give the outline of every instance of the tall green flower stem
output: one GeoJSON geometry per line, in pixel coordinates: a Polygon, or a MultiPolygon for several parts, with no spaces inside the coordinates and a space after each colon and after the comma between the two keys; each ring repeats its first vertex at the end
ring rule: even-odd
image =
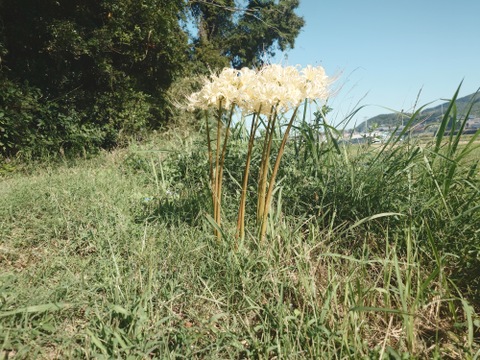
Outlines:
{"type": "Polygon", "coordinates": [[[298,107],[296,107],[288,124],[283,137],[272,172],[268,186],[268,191],[265,198],[264,203],[264,208],[262,212],[262,217],[260,225],[260,239],[263,241],[265,238],[267,226],[267,220],[270,209],[272,196],[276,177],[284,151],[287,140],[298,110],[298,107]]]}
{"type": "Polygon", "coordinates": [[[214,228],[214,233],[217,239],[220,241],[221,235],[218,229],[220,225],[219,212],[220,214],[219,208],[221,205],[220,197],[218,195],[218,188],[220,156],[220,146],[222,123],[222,116],[223,112],[222,101],[220,99],[219,104],[217,111],[217,128],[216,139],[215,162],[215,169],[212,184],[213,206],[213,214],[214,222],[219,226],[214,228]]]}
{"type": "Polygon", "coordinates": [[[212,198],[212,207],[214,210],[214,215],[215,213],[216,203],[215,199],[214,186],[214,178],[213,157],[213,153],[211,143],[210,131],[209,120],[209,111],[205,110],[206,131],[207,141],[208,156],[209,162],[209,173],[210,187],[212,198]]]}
{"type": "Polygon", "coordinates": [[[222,120],[224,111],[223,106],[223,102],[221,99],[218,105],[217,116],[216,150],[214,154],[211,144],[210,128],[208,122],[208,112],[206,112],[206,126],[208,147],[208,151],[210,174],[210,179],[213,208],[213,217],[214,221],[217,226],[214,230],[214,234],[218,240],[221,240],[221,233],[218,228],[221,226],[221,203],[222,193],[223,171],[227,149],[227,145],[229,136],[229,132],[234,110],[234,105],[232,105],[227,120],[223,142],[221,142],[222,134],[223,122],[222,120]]]}
{"type": "Polygon", "coordinates": [[[277,117],[276,108],[272,106],[271,113],[269,117],[267,126],[265,134],[264,143],[261,160],[259,172],[259,178],[257,194],[258,194],[257,207],[257,225],[261,223],[263,216],[263,212],[265,208],[265,199],[267,187],[267,183],[268,173],[270,161],[270,155],[272,142],[275,131],[275,125],[277,117]]]}
{"type": "Polygon", "coordinates": [[[245,217],[246,199],[248,182],[250,166],[255,136],[258,124],[259,117],[259,113],[254,113],[253,115],[250,133],[248,147],[246,162],[243,175],[241,195],[240,204],[238,213],[237,228],[237,236],[243,241],[245,237],[245,217]]]}
{"type": "MultiPolygon", "coordinates": [[[[221,203],[222,195],[223,173],[225,160],[227,149],[227,145],[229,137],[230,131],[230,127],[232,119],[235,106],[236,105],[232,104],[227,121],[225,129],[225,133],[223,143],[221,156],[219,158],[218,174],[216,186],[217,186],[216,190],[218,206],[217,205],[216,223],[220,228],[221,222],[221,203]]],[[[221,239],[221,233],[217,230],[216,232],[218,241],[221,239]]],[[[221,124],[221,115],[218,120],[221,124]]]]}

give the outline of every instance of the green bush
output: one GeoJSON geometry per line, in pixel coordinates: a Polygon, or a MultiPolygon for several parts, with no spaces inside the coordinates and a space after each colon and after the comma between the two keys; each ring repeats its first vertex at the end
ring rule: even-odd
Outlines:
{"type": "Polygon", "coordinates": [[[149,128],[159,128],[169,120],[171,109],[167,108],[166,92],[175,78],[183,73],[188,49],[187,37],[178,20],[184,5],[182,1],[149,0],[140,2],[122,1],[85,2],[79,1],[58,2],[54,1],[7,0],[0,3],[0,88],[0,156],[11,156],[20,153],[35,157],[61,152],[65,154],[125,144],[132,137],[141,138],[149,128]]]}
{"type": "Polygon", "coordinates": [[[70,107],[68,101],[63,100],[63,104],[58,101],[49,101],[45,99],[40,89],[24,84],[19,84],[6,80],[0,84],[0,154],[8,157],[19,153],[26,157],[39,157],[50,154],[60,153],[64,155],[72,153],[78,154],[83,151],[94,149],[103,144],[104,138],[102,129],[86,121],[85,116],[77,112],[74,107],[70,107]]]}

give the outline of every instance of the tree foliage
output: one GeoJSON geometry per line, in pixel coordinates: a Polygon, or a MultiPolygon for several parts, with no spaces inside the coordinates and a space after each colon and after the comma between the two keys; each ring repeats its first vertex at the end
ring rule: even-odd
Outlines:
{"type": "Polygon", "coordinates": [[[114,90],[126,83],[143,91],[151,92],[159,86],[168,86],[177,71],[181,69],[186,53],[187,39],[178,22],[178,16],[182,8],[182,0],[160,0],[124,1],[109,0],[97,1],[74,0],[66,1],[45,0],[41,1],[29,0],[4,0],[1,8],[4,40],[8,53],[3,64],[15,75],[55,95],[63,95],[66,90],[72,90],[79,86],[84,92],[114,90]]]}
{"type": "Polygon", "coordinates": [[[87,144],[86,139],[79,135],[78,129],[94,129],[92,137],[93,146],[113,146],[119,141],[119,134],[132,134],[148,125],[157,126],[168,117],[165,107],[164,94],[176,76],[181,74],[188,51],[187,36],[178,22],[184,4],[182,0],[143,0],[139,1],[93,0],[5,0],[0,3],[1,24],[2,60],[1,77],[3,93],[0,97],[2,112],[0,116],[0,150],[5,154],[15,152],[20,148],[36,144],[25,143],[27,138],[47,136],[50,140],[45,144],[37,141],[38,148],[67,149],[87,144]],[[17,124],[14,131],[10,125],[13,121],[17,124]]]}
{"type": "Polygon", "coordinates": [[[242,66],[258,63],[264,51],[270,55],[276,47],[283,49],[292,46],[304,21],[293,13],[299,0],[263,1],[208,0],[202,1],[172,0],[0,0],[0,155],[9,156],[21,151],[35,154],[91,148],[116,146],[124,136],[135,135],[168,122],[171,114],[167,99],[167,91],[176,80],[192,71],[203,71],[229,65],[242,66]],[[188,28],[189,19],[197,19],[198,36],[189,39],[188,28]]]}
{"type": "Polygon", "coordinates": [[[224,0],[198,0],[190,2],[191,12],[197,24],[198,33],[194,43],[196,51],[197,60],[212,67],[219,66],[229,63],[236,68],[261,64],[264,57],[273,56],[277,49],[283,51],[294,46],[295,40],[304,24],[303,18],[294,13],[299,5],[299,0],[254,0],[246,1],[224,0]]]}

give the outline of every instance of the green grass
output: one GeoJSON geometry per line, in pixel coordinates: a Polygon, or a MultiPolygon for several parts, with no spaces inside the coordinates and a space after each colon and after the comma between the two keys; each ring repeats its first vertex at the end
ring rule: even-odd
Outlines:
{"type": "MultiPolygon", "coordinates": [[[[245,158],[246,146],[242,132],[234,132],[226,163],[223,238],[218,242],[205,215],[211,210],[206,147],[194,132],[176,135],[172,132],[154,137],[150,142],[83,160],[54,165],[27,166],[0,179],[0,358],[72,358],[303,359],[392,359],[425,358],[479,359],[480,353],[480,288],[477,275],[480,271],[479,193],[478,158],[480,153],[475,144],[455,146],[455,139],[443,139],[418,146],[414,140],[377,146],[339,147],[334,142],[318,143],[306,132],[287,148],[264,243],[256,237],[254,216],[247,218],[246,240],[238,242],[234,236],[240,190],[238,169],[245,158]]],[[[247,206],[254,207],[256,177],[252,176],[247,206]]],[[[253,155],[252,172],[259,168],[259,156],[253,155]]]]}

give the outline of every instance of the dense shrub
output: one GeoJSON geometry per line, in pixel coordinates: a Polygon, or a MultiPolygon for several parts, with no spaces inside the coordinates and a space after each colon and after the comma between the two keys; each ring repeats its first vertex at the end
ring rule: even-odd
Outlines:
{"type": "Polygon", "coordinates": [[[0,3],[0,90],[0,155],[11,156],[21,151],[35,156],[57,152],[61,149],[65,153],[82,149],[114,146],[131,136],[140,136],[151,127],[159,127],[168,120],[171,113],[166,105],[166,91],[175,78],[183,72],[188,47],[186,34],[179,23],[179,17],[184,5],[182,1],[149,0],[140,2],[120,1],[87,2],[81,1],[59,2],[55,1],[7,0],[0,3]]]}
{"type": "Polygon", "coordinates": [[[46,100],[41,90],[26,83],[19,84],[6,80],[0,83],[0,152],[7,157],[19,153],[27,157],[38,156],[60,152],[64,154],[73,152],[78,154],[82,151],[94,149],[103,144],[105,137],[101,127],[87,121],[84,114],[79,113],[74,107],[68,107],[68,100],[62,104],[58,102],[46,100]]]}

